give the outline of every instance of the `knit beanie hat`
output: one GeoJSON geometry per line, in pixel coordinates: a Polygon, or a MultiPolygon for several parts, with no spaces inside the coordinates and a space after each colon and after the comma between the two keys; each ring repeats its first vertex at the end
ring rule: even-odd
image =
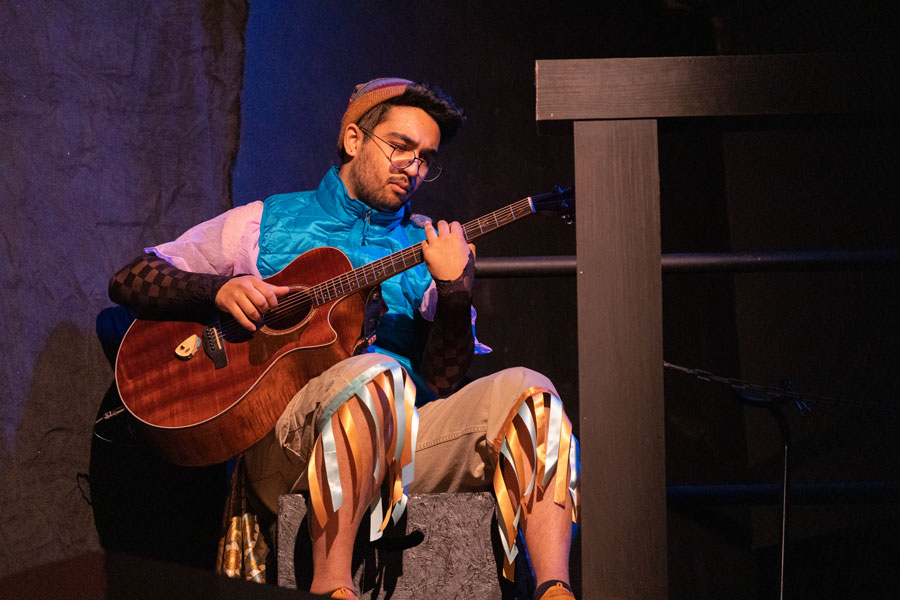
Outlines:
{"type": "Polygon", "coordinates": [[[355,86],[354,91],[350,98],[348,107],[342,118],[338,143],[338,150],[343,151],[343,135],[348,125],[352,123],[357,123],[362,116],[371,108],[384,101],[401,94],[414,82],[406,79],[396,78],[378,78],[362,84],[355,86]]]}

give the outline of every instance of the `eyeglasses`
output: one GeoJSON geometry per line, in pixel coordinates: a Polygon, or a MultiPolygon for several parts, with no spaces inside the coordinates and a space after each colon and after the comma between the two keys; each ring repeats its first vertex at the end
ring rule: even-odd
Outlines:
{"type": "Polygon", "coordinates": [[[393,149],[388,155],[381,146],[376,145],[388,159],[393,166],[400,170],[404,170],[410,167],[414,162],[417,163],[417,175],[425,182],[431,182],[437,179],[442,172],[442,166],[438,163],[428,160],[416,155],[414,150],[407,149],[387,141],[381,138],[365,128],[359,127],[364,133],[382,142],[393,149]]]}

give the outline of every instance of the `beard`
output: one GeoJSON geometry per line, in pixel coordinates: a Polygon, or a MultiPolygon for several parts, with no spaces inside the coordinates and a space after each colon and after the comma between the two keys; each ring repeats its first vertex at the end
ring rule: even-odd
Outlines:
{"type": "Polygon", "coordinates": [[[356,199],[374,209],[385,212],[395,212],[403,207],[409,200],[416,189],[416,181],[411,181],[404,173],[385,173],[383,168],[379,168],[375,161],[365,156],[361,156],[351,164],[348,174],[349,182],[355,194],[356,199]],[[409,189],[408,193],[399,192],[389,184],[393,184],[409,189]]]}

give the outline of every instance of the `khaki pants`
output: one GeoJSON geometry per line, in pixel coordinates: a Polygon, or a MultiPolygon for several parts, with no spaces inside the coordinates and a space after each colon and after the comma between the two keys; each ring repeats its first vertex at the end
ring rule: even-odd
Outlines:
{"type": "MultiPolygon", "coordinates": [[[[515,413],[528,391],[537,388],[557,393],[551,382],[540,373],[520,367],[504,370],[471,383],[449,397],[433,401],[419,408],[419,425],[415,458],[415,475],[409,492],[485,491],[491,489],[493,470],[498,461],[498,450],[504,427],[515,413]]],[[[262,440],[244,453],[248,479],[255,496],[273,515],[277,510],[277,498],[281,494],[307,490],[306,469],[317,439],[316,422],[331,399],[361,374],[381,363],[396,363],[390,357],[376,354],[362,354],[340,362],[309,382],[291,401],[271,432],[262,440]]]]}

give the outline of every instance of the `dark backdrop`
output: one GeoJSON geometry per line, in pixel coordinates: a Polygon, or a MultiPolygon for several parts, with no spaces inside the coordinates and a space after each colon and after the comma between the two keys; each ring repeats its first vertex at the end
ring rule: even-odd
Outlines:
{"type": "MultiPolygon", "coordinates": [[[[109,274],[143,247],[169,238],[229,206],[315,185],[335,158],[337,126],[353,85],[383,75],[435,81],[451,92],[470,114],[465,130],[441,152],[447,173],[421,191],[414,208],[435,218],[470,219],[531,193],[573,180],[572,138],[537,135],[534,119],[534,59],[770,52],[897,51],[898,23],[893,1],[840,7],[810,1],[741,3],[724,0],[683,0],[580,4],[431,2],[406,5],[341,1],[327,4],[251,1],[244,48],[245,3],[64,4],[0,5],[2,109],[3,284],[2,317],[12,335],[3,372],[0,562],[5,573],[97,546],[105,525],[122,525],[129,517],[108,507],[94,519],[77,475],[88,470],[91,425],[112,375],[93,330],[109,274]],[[237,116],[241,121],[232,200],[228,173],[238,147],[237,116]]],[[[805,481],[899,482],[896,401],[900,378],[896,270],[795,275],[666,275],[663,280],[666,360],[772,385],[789,376],[801,390],[876,404],[871,412],[819,404],[808,419],[789,409],[796,440],[796,476],[805,481]]],[[[666,122],[660,129],[662,241],[664,252],[897,246],[897,121],[854,122],[826,118],[813,123],[666,122]]],[[[668,483],[774,482],[778,479],[777,429],[763,411],[746,409],[724,390],[670,372],[666,377],[668,483]]],[[[670,590],[672,598],[772,597],[777,510],[774,506],[679,504],[669,510],[670,590]]],[[[797,506],[789,565],[796,597],[856,596],[861,579],[871,587],[869,597],[888,597],[900,584],[884,559],[900,550],[896,498],[797,506]]],[[[521,363],[551,375],[576,418],[578,398],[574,277],[478,281],[479,337],[496,351],[476,361],[474,375],[521,363]]],[[[535,217],[478,241],[479,256],[575,254],[574,230],[566,225],[535,217]]],[[[155,539],[140,527],[115,543],[187,544],[179,562],[209,562],[202,531],[182,525],[155,539]]],[[[154,463],[152,482],[184,481],[154,463]]],[[[118,450],[127,465],[152,459],[118,450]]],[[[200,499],[215,515],[217,495],[200,499]]],[[[165,507],[151,514],[173,517],[174,507],[165,507]]],[[[132,477],[128,489],[143,491],[132,477]]]]}

